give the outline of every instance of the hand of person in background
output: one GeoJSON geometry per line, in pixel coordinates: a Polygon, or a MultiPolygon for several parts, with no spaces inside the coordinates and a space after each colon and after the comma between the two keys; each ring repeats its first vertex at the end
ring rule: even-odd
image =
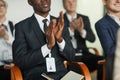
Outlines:
{"type": "Polygon", "coordinates": [[[83,20],[80,16],[79,18],[75,19],[72,20],[71,25],[70,27],[71,31],[77,30],[82,34],[84,26],[83,20]]]}
{"type": "Polygon", "coordinates": [[[0,26],[0,37],[5,38],[3,39],[8,40],[9,37],[5,30],[6,29],[2,26],[0,26]]]}
{"type": "Polygon", "coordinates": [[[81,35],[83,33],[84,25],[82,17],[80,17],[76,20],[79,20],[77,22],[78,26],[77,24],[77,29],[80,33],[81,35]]]}

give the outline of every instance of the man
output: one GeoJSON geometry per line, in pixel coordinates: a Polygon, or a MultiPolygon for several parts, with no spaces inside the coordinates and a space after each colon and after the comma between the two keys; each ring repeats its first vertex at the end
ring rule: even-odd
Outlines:
{"type": "MultiPolygon", "coordinates": [[[[87,16],[86,16],[76,13],[77,1],[78,0],[63,0],[63,4],[64,8],[66,11],[65,15],[64,13],[65,26],[66,28],[66,25],[69,30],[69,34],[70,34],[69,36],[71,37],[71,41],[75,50],[76,50],[76,54],[75,61],[81,61],[85,63],[91,72],[97,69],[98,67],[98,63],[97,65],[98,60],[104,59],[103,58],[103,57],[95,55],[94,54],[89,52],[88,47],[87,49],[86,41],[94,42],[95,40],[95,36],[92,31],[90,26],[90,22],[87,16]],[[78,56],[79,55],[81,56],[78,56]],[[83,58],[80,58],[81,57],[83,58]]],[[[99,72],[98,75],[99,73],[98,78],[97,80],[101,80],[102,76],[101,78],[102,74],[101,73],[101,76],[99,72]]]]}
{"type": "Polygon", "coordinates": [[[61,11],[58,22],[56,20],[53,16],[50,16],[49,12],[50,10],[51,0],[28,0],[28,3],[33,7],[34,11],[34,15],[16,24],[15,29],[15,40],[13,44],[13,57],[15,65],[19,66],[22,71],[24,78],[24,80],[44,80],[44,78],[40,75],[44,73],[55,80],[58,80],[65,75],[67,71],[63,63],[64,59],[71,60],[71,62],[74,58],[74,54],[73,53],[75,52],[69,39],[67,29],[65,29],[64,24],[63,14],[61,11]],[[44,31],[44,26],[45,28],[46,24],[45,22],[47,18],[47,25],[49,24],[48,28],[44,31]]]}
{"type": "Polygon", "coordinates": [[[120,19],[119,21],[120,17],[120,5],[119,7],[120,3],[120,0],[103,0],[103,3],[105,7],[107,12],[105,16],[97,22],[96,21],[95,27],[99,38],[102,46],[103,48],[104,53],[106,57],[106,65],[107,73],[106,71],[107,79],[105,80],[112,80],[112,73],[113,73],[112,71],[113,69],[114,55],[116,47],[116,38],[117,32],[120,26],[120,19]]]}
{"type": "Polygon", "coordinates": [[[13,23],[6,18],[7,8],[7,4],[4,0],[0,0],[0,79],[3,80],[10,80],[10,70],[8,70],[4,69],[4,66],[9,64],[12,60],[12,43],[14,39],[13,34],[13,23]]]}

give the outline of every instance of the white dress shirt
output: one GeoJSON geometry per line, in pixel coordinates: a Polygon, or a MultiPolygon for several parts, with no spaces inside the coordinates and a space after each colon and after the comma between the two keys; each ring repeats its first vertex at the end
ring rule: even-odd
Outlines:
{"type": "MultiPolygon", "coordinates": [[[[75,35],[73,30],[72,32],[69,26],[69,30],[70,36],[72,39],[71,40],[72,44],[75,49],[77,48],[77,41],[74,36],[75,35]]],[[[72,20],[72,19],[76,19],[77,17],[77,12],[72,18],[72,16],[66,13],[68,19],[71,24],[72,20]]],[[[84,38],[86,37],[86,33],[87,33],[85,29],[83,29],[83,34],[80,34],[81,37],[84,38]]]]}
{"type": "Polygon", "coordinates": [[[7,30],[6,31],[9,37],[9,39],[8,40],[4,40],[1,36],[0,39],[0,65],[4,65],[5,64],[1,61],[6,60],[12,60],[12,45],[14,38],[12,35],[12,33],[10,29],[10,27],[8,23],[8,21],[7,19],[4,23],[0,23],[0,24],[4,24],[7,28],[7,30]]]}
{"type": "MultiPolygon", "coordinates": [[[[48,21],[47,20],[47,25],[49,25],[50,21],[50,15],[49,15],[45,18],[35,13],[36,14],[34,14],[39,24],[40,28],[43,32],[44,33],[45,33],[44,30],[44,26],[43,28],[44,24],[42,21],[42,20],[47,19],[48,21]]],[[[45,57],[50,53],[51,53],[51,52],[50,48],[49,50],[46,43],[45,45],[41,47],[41,49],[43,57],[45,57]]],[[[59,47],[60,51],[64,51],[63,50],[65,46],[65,42],[64,39],[61,43],[57,42],[57,43],[59,47]]],[[[53,54],[51,54],[51,55],[52,55],[53,54]]]]}

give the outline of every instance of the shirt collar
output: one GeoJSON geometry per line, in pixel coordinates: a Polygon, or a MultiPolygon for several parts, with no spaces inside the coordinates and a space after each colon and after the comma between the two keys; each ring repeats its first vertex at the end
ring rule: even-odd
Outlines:
{"type": "Polygon", "coordinates": [[[49,23],[50,21],[50,15],[48,14],[49,15],[45,18],[35,13],[34,14],[35,16],[38,21],[43,21],[41,20],[47,19],[48,21],[49,23]]]}
{"type": "Polygon", "coordinates": [[[6,18],[5,22],[1,23],[0,21],[0,25],[3,24],[7,26],[8,24],[9,19],[8,21],[6,18]]]}
{"type": "Polygon", "coordinates": [[[106,14],[111,17],[119,26],[120,24],[120,19],[116,16],[112,14],[108,13],[106,14]]]}
{"type": "Polygon", "coordinates": [[[108,13],[108,14],[111,18],[115,20],[119,20],[120,19],[116,16],[112,14],[108,13]]]}

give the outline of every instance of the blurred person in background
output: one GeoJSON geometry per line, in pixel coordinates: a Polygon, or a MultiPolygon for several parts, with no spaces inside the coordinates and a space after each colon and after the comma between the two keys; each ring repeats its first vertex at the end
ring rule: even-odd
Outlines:
{"type": "Polygon", "coordinates": [[[101,56],[95,55],[95,53],[93,53],[89,52],[89,49],[86,44],[86,41],[93,42],[95,41],[95,36],[92,30],[90,25],[90,21],[88,17],[84,15],[80,14],[76,12],[77,4],[77,0],[63,0],[63,4],[65,11],[66,11],[64,15],[64,19],[65,27],[67,27],[69,31],[69,36],[71,39],[72,44],[76,52],[75,61],[78,61],[76,62],[80,61],[84,62],[86,64],[90,71],[91,72],[97,69],[98,69],[98,75],[97,80],[101,80],[102,73],[101,69],[102,70],[102,66],[100,69],[100,65],[99,67],[97,61],[100,60],[105,59],[101,56]]]}
{"type": "Polygon", "coordinates": [[[113,72],[113,80],[119,80],[120,78],[120,30],[119,28],[117,35],[117,41],[116,48],[114,61],[113,72]]]}
{"type": "Polygon", "coordinates": [[[112,80],[113,72],[114,56],[116,48],[116,40],[117,32],[120,27],[120,0],[103,0],[103,3],[106,9],[106,13],[104,17],[98,21],[96,22],[95,27],[100,41],[104,52],[104,54],[106,58],[106,80],[112,80]]]}
{"type": "Polygon", "coordinates": [[[5,64],[6,65],[7,65],[11,64],[9,63],[12,62],[12,43],[14,39],[13,34],[13,28],[14,30],[13,23],[11,21],[6,18],[7,8],[7,4],[4,0],[0,0],[0,79],[3,80],[10,80],[10,70],[4,69],[5,64]]]}

